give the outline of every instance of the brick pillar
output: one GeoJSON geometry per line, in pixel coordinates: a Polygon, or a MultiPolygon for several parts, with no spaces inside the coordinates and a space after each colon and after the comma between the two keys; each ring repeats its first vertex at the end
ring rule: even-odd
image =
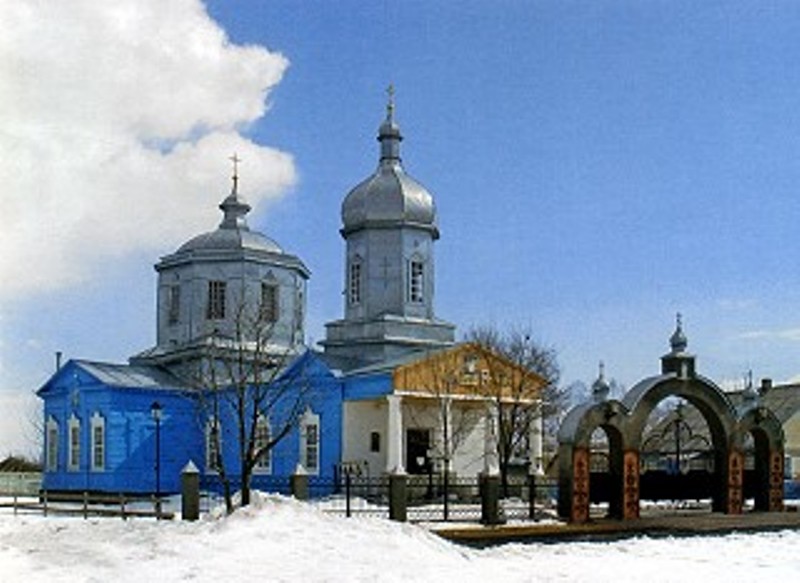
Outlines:
{"type": "Polygon", "coordinates": [[[728,456],[727,497],[726,514],[741,514],[743,507],[743,467],[744,457],[741,451],[730,449],[728,456]]]}
{"type": "Polygon", "coordinates": [[[588,448],[574,448],[573,453],[572,500],[569,522],[578,523],[589,521],[589,487],[590,477],[589,454],[588,448]]]}
{"type": "Polygon", "coordinates": [[[500,477],[495,473],[489,473],[480,475],[481,505],[481,522],[485,525],[496,525],[501,523],[499,502],[500,492],[500,477]]]}
{"type": "Polygon", "coordinates": [[[200,498],[199,479],[199,470],[192,461],[189,461],[183,469],[181,475],[181,487],[182,495],[181,499],[182,509],[182,520],[193,521],[199,519],[199,502],[200,498]]]}
{"type": "Polygon", "coordinates": [[[389,475],[389,514],[391,520],[403,522],[407,521],[407,475],[403,472],[394,472],[389,475]]]}
{"type": "Polygon", "coordinates": [[[779,512],[783,510],[783,499],[784,493],[783,489],[784,475],[784,455],[782,450],[771,450],[769,456],[769,512],[779,512]]]}
{"type": "Polygon", "coordinates": [[[302,465],[298,464],[295,472],[291,475],[290,480],[291,494],[298,500],[308,500],[309,496],[308,479],[308,475],[302,465]]]}
{"type": "Polygon", "coordinates": [[[639,452],[634,450],[629,450],[624,453],[623,464],[623,509],[622,518],[626,520],[639,518],[639,452]]]}

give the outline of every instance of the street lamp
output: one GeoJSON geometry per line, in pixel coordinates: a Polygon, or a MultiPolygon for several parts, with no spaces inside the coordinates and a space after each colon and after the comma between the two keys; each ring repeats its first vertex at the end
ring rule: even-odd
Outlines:
{"type": "Polygon", "coordinates": [[[154,466],[156,489],[156,518],[160,519],[161,512],[160,487],[160,424],[162,416],[162,407],[160,403],[155,400],[152,404],[150,409],[152,418],[154,419],[156,425],[155,442],[155,462],[154,466]]]}

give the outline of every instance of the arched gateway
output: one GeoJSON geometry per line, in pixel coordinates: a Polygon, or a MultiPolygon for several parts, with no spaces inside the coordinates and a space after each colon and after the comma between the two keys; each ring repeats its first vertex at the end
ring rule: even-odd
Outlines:
{"type": "Polygon", "coordinates": [[[559,430],[559,515],[573,522],[589,520],[590,483],[590,443],[592,435],[598,428],[605,432],[609,447],[608,470],[610,481],[609,513],[613,517],[624,519],[639,518],[640,454],[644,429],[649,415],[660,402],[669,397],[683,398],[698,410],[708,425],[715,467],[711,491],[713,511],[740,514],[743,506],[744,444],[748,434],[752,436],[755,456],[755,502],[757,510],[777,511],[782,509],[783,491],[783,431],[780,423],[771,410],[759,405],[756,398],[749,398],[737,409],[726,394],[711,381],[695,373],[695,357],[686,352],[687,343],[679,317],[677,328],[671,339],[671,352],[662,358],[662,375],[642,380],[620,400],[607,400],[607,391],[596,384],[592,401],[575,407],[566,416],[559,430]]]}

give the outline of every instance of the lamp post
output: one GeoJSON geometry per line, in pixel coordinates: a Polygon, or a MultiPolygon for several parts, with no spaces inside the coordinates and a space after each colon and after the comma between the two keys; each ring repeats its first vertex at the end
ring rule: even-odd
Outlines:
{"type": "Polygon", "coordinates": [[[160,485],[160,424],[162,416],[162,407],[160,403],[155,400],[152,404],[150,409],[152,418],[154,419],[156,425],[155,440],[155,462],[154,466],[156,490],[156,503],[155,507],[156,513],[156,518],[160,519],[161,514],[160,485]]]}

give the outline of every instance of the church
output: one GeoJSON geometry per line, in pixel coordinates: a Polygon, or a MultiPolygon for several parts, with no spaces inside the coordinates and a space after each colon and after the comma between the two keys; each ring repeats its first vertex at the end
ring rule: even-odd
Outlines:
{"type": "MultiPolygon", "coordinates": [[[[440,236],[432,193],[405,172],[400,155],[402,137],[390,95],[385,118],[378,129],[379,159],[376,170],[347,194],[341,208],[345,285],[343,318],[329,322],[320,349],[305,345],[306,291],[311,273],[300,257],[284,250],[275,240],[248,228],[249,206],[240,193],[235,156],[231,191],[219,206],[223,218],[216,229],[192,238],[157,263],[156,344],[120,364],[69,359],[37,392],[43,403],[45,432],[43,490],[142,494],[178,492],[181,470],[192,461],[209,485],[223,472],[229,477],[241,476],[243,435],[251,436],[256,454],[251,472],[253,488],[264,489],[299,470],[324,479],[338,475],[344,468],[372,478],[390,472],[421,474],[437,470],[469,477],[496,467],[496,413],[491,405],[503,398],[489,389],[517,375],[533,375],[477,345],[456,343],[454,325],[435,317],[434,244],[440,236]]],[[[541,422],[530,429],[528,457],[531,469],[541,465],[541,422]]],[[[544,382],[535,376],[526,399],[535,403],[544,382]]]]}

